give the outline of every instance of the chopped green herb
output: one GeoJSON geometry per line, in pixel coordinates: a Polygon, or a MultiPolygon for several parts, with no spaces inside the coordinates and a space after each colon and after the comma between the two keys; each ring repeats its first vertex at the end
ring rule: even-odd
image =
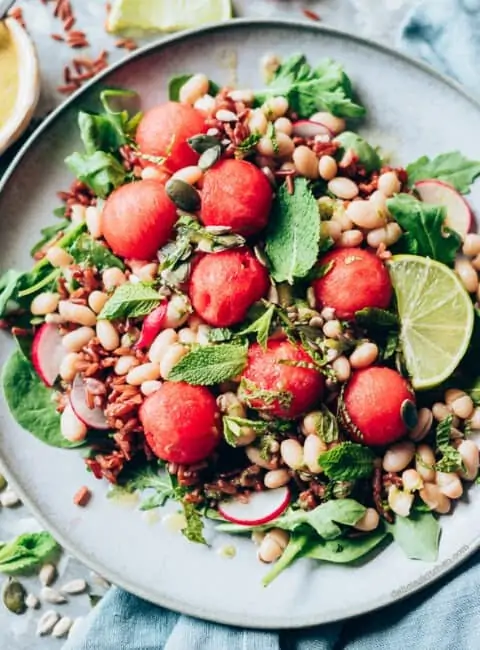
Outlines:
{"type": "Polygon", "coordinates": [[[203,532],[204,524],[201,516],[196,509],[194,504],[184,501],[182,502],[184,514],[186,519],[186,527],[182,529],[182,533],[189,541],[207,545],[203,532]]]}
{"type": "Polygon", "coordinates": [[[75,262],[88,266],[95,266],[97,270],[101,271],[107,268],[116,267],[124,270],[124,265],[122,261],[112,253],[108,247],[95,240],[87,234],[83,234],[73,244],[69,251],[75,262]]]}

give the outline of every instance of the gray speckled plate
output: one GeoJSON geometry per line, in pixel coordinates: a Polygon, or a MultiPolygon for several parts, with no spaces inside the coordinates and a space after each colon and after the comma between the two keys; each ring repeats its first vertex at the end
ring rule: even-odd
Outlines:
{"type": "MultiPolygon", "coordinates": [[[[124,588],[158,604],[207,619],[250,627],[277,628],[307,626],[352,616],[383,606],[418,590],[456,565],[480,545],[480,489],[469,490],[468,501],[459,504],[453,517],[444,517],[440,557],[436,564],[408,561],[394,545],[363,566],[345,567],[302,561],[281,575],[266,591],[259,583],[267,568],[258,562],[251,541],[234,539],[238,553],[234,560],[223,559],[215,551],[226,540],[212,537],[212,549],[195,545],[157,524],[147,523],[140,514],[105,499],[106,486],[87,474],[77,453],[46,447],[16,425],[2,404],[0,412],[0,464],[24,500],[64,546],[84,562],[124,588]],[[84,511],[74,506],[71,497],[83,483],[95,490],[91,504],[84,511]]],[[[62,159],[79,145],[76,124],[77,109],[91,105],[101,85],[121,85],[139,90],[145,107],[165,99],[166,82],[172,74],[201,71],[217,81],[250,87],[259,84],[258,61],[267,50],[286,55],[301,50],[313,61],[328,56],[343,62],[370,113],[364,129],[372,141],[380,143],[398,161],[408,162],[423,154],[433,154],[458,148],[471,157],[479,157],[480,107],[461,90],[426,68],[381,47],[310,23],[237,21],[169,38],[138,52],[72,98],[46,122],[18,156],[4,182],[0,197],[1,269],[12,266],[28,268],[30,245],[36,240],[39,228],[51,222],[51,210],[57,206],[56,189],[68,187],[71,179],[62,159]]],[[[12,343],[1,333],[0,363],[4,362],[12,343]]],[[[478,184],[470,198],[480,211],[480,188],[478,184]]]]}

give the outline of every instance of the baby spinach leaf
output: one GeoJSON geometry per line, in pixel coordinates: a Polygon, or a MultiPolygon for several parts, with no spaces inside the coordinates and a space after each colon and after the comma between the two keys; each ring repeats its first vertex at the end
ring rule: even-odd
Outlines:
{"type": "Polygon", "coordinates": [[[7,309],[9,302],[15,299],[16,291],[19,280],[22,274],[14,269],[9,269],[0,278],[0,317],[4,316],[7,311],[7,309]]]}
{"type": "Polygon", "coordinates": [[[107,116],[80,111],[78,115],[78,123],[80,131],[80,135],[87,155],[92,155],[97,151],[112,152],[116,152],[120,146],[124,145],[127,141],[124,133],[115,126],[107,116]]]}
{"type": "Polygon", "coordinates": [[[408,518],[397,516],[395,520],[394,524],[386,524],[387,530],[402,549],[409,559],[415,559],[427,562],[433,562],[437,560],[440,535],[441,530],[438,521],[431,513],[421,512],[413,512],[408,518]]]}
{"type": "Polygon", "coordinates": [[[79,180],[83,182],[98,196],[105,199],[111,191],[117,187],[125,183],[127,176],[127,172],[123,166],[112,154],[97,150],[92,153],[82,154],[75,152],[66,158],[65,162],[69,168],[79,180]]]}
{"type": "Polygon", "coordinates": [[[310,558],[327,562],[341,564],[354,562],[368,554],[377,547],[388,537],[388,533],[382,530],[376,530],[369,534],[353,537],[341,537],[334,540],[326,541],[318,539],[311,540],[305,555],[310,558]]]}
{"type": "Polygon", "coordinates": [[[248,347],[242,345],[225,343],[217,345],[201,346],[194,349],[185,356],[173,367],[168,376],[168,381],[183,381],[195,385],[213,385],[227,380],[239,374],[246,367],[248,347]]]}
{"type": "Polygon", "coordinates": [[[335,140],[340,143],[342,152],[346,152],[348,150],[353,150],[358,159],[358,161],[365,169],[367,173],[379,170],[382,164],[382,161],[376,149],[372,147],[369,143],[356,133],[348,131],[346,131],[335,137],[335,140]]]}
{"type": "Polygon", "coordinates": [[[3,545],[0,549],[0,572],[10,575],[22,573],[29,573],[36,569],[47,560],[60,551],[60,548],[48,531],[38,533],[26,533],[3,545]]]}
{"type": "Polygon", "coordinates": [[[155,289],[151,285],[144,283],[130,284],[132,283],[125,283],[117,288],[110,299],[106,303],[98,317],[100,319],[114,320],[118,318],[135,317],[147,316],[154,308],[158,306],[163,299],[155,289]]]}
{"type": "MultiPolygon", "coordinates": [[[[180,91],[181,87],[194,75],[192,74],[184,74],[182,75],[178,75],[171,78],[168,83],[168,93],[170,101],[179,101],[180,91]]],[[[215,96],[219,93],[220,87],[214,82],[210,80],[209,83],[208,94],[215,96]]]]}
{"type": "Polygon", "coordinates": [[[284,570],[293,563],[293,561],[305,555],[305,550],[308,544],[309,539],[307,535],[293,534],[290,538],[287,546],[279,559],[275,563],[270,571],[266,574],[262,580],[263,587],[266,587],[284,570]]]}
{"type": "Polygon", "coordinates": [[[77,447],[80,443],[72,443],[63,437],[60,431],[60,416],[52,399],[53,391],[45,386],[38,376],[29,362],[20,351],[14,351],[3,367],[1,379],[5,399],[12,415],[19,425],[43,442],[51,446],[68,448],[77,447]]]}
{"type": "Polygon", "coordinates": [[[318,459],[327,477],[337,480],[353,480],[361,478],[367,478],[373,474],[375,454],[366,446],[348,441],[344,442],[321,454],[318,459]]]}
{"type": "Polygon", "coordinates": [[[107,247],[86,234],[82,234],[74,243],[69,251],[75,262],[89,266],[95,266],[100,271],[106,268],[116,267],[124,270],[124,265],[122,261],[111,252],[107,247]]]}
{"type": "Polygon", "coordinates": [[[450,184],[461,193],[465,194],[469,192],[474,181],[480,174],[480,161],[469,160],[457,150],[439,155],[432,159],[427,156],[423,156],[407,166],[408,180],[409,186],[413,187],[415,183],[422,180],[435,179],[441,180],[450,184]]]}

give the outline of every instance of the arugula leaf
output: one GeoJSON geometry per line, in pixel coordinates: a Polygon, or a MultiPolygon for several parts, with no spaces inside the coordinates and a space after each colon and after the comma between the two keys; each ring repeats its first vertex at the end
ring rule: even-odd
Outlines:
{"type": "Polygon", "coordinates": [[[168,375],[168,381],[183,381],[193,385],[213,385],[230,379],[240,373],[246,365],[248,348],[247,346],[226,343],[217,345],[201,346],[193,349],[176,364],[168,375]]]}
{"type": "Polygon", "coordinates": [[[318,254],[320,237],[320,222],[317,203],[304,178],[297,178],[294,182],[294,193],[290,195],[285,185],[281,187],[276,197],[266,234],[266,242],[265,251],[269,261],[272,276],[277,283],[286,281],[293,285],[295,278],[304,278],[316,263],[318,254]]]}
{"type": "Polygon", "coordinates": [[[60,551],[60,548],[48,531],[38,533],[28,533],[20,535],[15,539],[1,546],[0,551],[0,572],[10,575],[22,573],[29,573],[36,569],[48,559],[60,551]]]}
{"type": "Polygon", "coordinates": [[[182,533],[189,541],[208,545],[203,533],[204,525],[203,520],[193,503],[189,503],[184,500],[182,503],[186,522],[186,527],[182,529],[182,533]]]}
{"type": "Polygon", "coordinates": [[[336,480],[353,480],[361,478],[367,478],[373,474],[375,455],[370,448],[348,441],[343,442],[320,455],[318,460],[323,469],[326,476],[336,480]]]}
{"type": "Polygon", "coordinates": [[[6,314],[9,302],[14,300],[19,279],[22,274],[14,269],[9,269],[0,278],[0,317],[6,314]]]}
{"type": "Polygon", "coordinates": [[[404,194],[399,194],[387,201],[387,209],[405,232],[397,245],[399,251],[431,258],[452,267],[462,242],[461,237],[455,232],[445,226],[446,211],[444,207],[425,204],[419,201],[410,195],[404,194]]]}
{"type": "Polygon", "coordinates": [[[81,263],[88,266],[95,266],[100,271],[106,268],[115,267],[119,268],[123,270],[124,266],[123,262],[110,251],[106,246],[95,240],[87,234],[82,234],[75,242],[69,251],[76,263],[81,263]]]}
{"type": "MultiPolygon", "coordinates": [[[[179,101],[180,91],[181,87],[194,75],[192,74],[184,74],[182,75],[178,75],[171,78],[168,83],[168,94],[170,101],[179,101]]],[[[214,82],[210,80],[209,83],[208,94],[215,96],[219,93],[220,87],[214,82]]]]}
{"type": "Polygon", "coordinates": [[[153,287],[145,283],[136,283],[138,284],[125,283],[117,288],[111,297],[104,306],[98,317],[100,319],[114,320],[118,318],[135,317],[147,316],[154,308],[158,306],[163,299],[153,287]]]}
{"type": "Polygon", "coordinates": [[[409,559],[415,559],[430,562],[437,561],[440,534],[441,530],[438,521],[431,513],[414,512],[408,517],[396,517],[394,524],[386,524],[387,530],[402,549],[409,559]]]}
{"type": "Polygon", "coordinates": [[[1,379],[5,399],[12,415],[19,425],[43,442],[51,446],[67,448],[78,447],[80,443],[72,443],[62,436],[60,429],[60,414],[56,411],[55,404],[52,399],[53,391],[45,386],[21,351],[14,351],[3,367],[1,379]]]}
{"type": "Polygon", "coordinates": [[[359,162],[365,169],[367,173],[379,170],[382,164],[382,161],[376,149],[375,149],[364,139],[359,135],[353,132],[346,131],[335,137],[335,140],[341,144],[342,153],[352,149],[359,162]]]}
{"type": "Polygon", "coordinates": [[[285,569],[292,564],[294,560],[304,555],[309,539],[307,535],[298,535],[292,534],[288,543],[280,558],[275,563],[272,569],[266,574],[262,580],[263,587],[266,587],[285,569]]]}
{"type": "Polygon", "coordinates": [[[42,237],[30,250],[30,255],[33,256],[39,251],[57,235],[61,232],[66,230],[71,224],[71,221],[68,219],[63,219],[58,222],[50,226],[45,227],[40,230],[42,237]]]}
{"type": "Polygon", "coordinates": [[[305,556],[314,559],[332,563],[345,564],[357,561],[365,556],[378,546],[389,536],[384,530],[376,530],[366,535],[351,537],[343,537],[327,541],[317,539],[309,545],[305,556]]]}
{"type": "Polygon", "coordinates": [[[423,156],[407,166],[408,180],[409,186],[413,187],[415,183],[421,180],[434,179],[438,179],[450,184],[458,191],[463,194],[468,194],[474,181],[480,174],[480,161],[473,161],[466,158],[459,150],[438,155],[432,159],[427,156],[423,156]]]}
{"type": "Polygon", "coordinates": [[[307,117],[320,110],[326,110],[338,116],[357,118],[365,115],[365,108],[354,102],[351,83],[342,66],[330,59],[323,60],[317,68],[312,68],[308,63],[305,56],[301,54],[294,54],[283,63],[274,74],[266,89],[254,92],[256,103],[260,104],[275,96],[285,96],[288,100],[290,109],[302,117],[307,117]]]}
{"type": "Polygon", "coordinates": [[[125,183],[128,173],[121,163],[111,154],[98,150],[90,154],[82,154],[75,152],[66,158],[65,162],[69,168],[79,180],[83,182],[98,196],[105,199],[113,189],[125,183]]]}
{"type": "Polygon", "coordinates": [[[266,349],[270,330],[275,312],[275,305],[270,305],[262,315],[244,329],[237,333],[238,336],[241,336],[253,333],[257,334],[257,341],[263,349],[266,349]]]}

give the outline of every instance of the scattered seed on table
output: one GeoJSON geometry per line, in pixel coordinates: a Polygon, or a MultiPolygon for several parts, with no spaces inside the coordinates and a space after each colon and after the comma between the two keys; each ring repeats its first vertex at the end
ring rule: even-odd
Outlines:
{"type": "Polygon", "coordinates": [[[3,590],[2,597],[5,607],[13,613],[19,615],[24,613],[26,609],[26,592],[22,584],[17,579],[9,579],[5,585],[3,590]]]}
{"type": "Polygon", "coordinates": [[[70,595],[74,595],[83,593],[87,588],[87,584],[85,580],[81,579],[74,579],[65,584],[61,589],[62,592],[70,595]]]}
{"type": "Polygon", "coordinates": [[[57,573],[54,565],[50,564],[46,564],[42,566],[39,572],[39,579],[41,583],[44,587],[48,586],[52,584],[56,578],[57,573]]]}
{"type": "Polygon", "coordinates": [[[73,624],[73,620],[70,617],[66,616],[61,618],[55,625],[52,631],[52,636],[56,638],[60,638],[66,635],[69,631],[73,624]]]}
{"type": "Polygon", "coordinates": [[[0,491],[3,491],[7,486],[7,482],[5,478],[1,473],[0,476],[0,491]]]}
{"type": "Polygon", "coordinates": [[[0,496],[0,504],[4,507],[13,507],[20,504],[20,500],[18,496],[10,489],[5,489],[0,496]]]}
{"type": "Polygon", "coordinates": [[[25,601],[26,606],[30,609],[36,609],[39,607],[40,603],[39,599],[34,595],[31,593],[29,593],[26,598],[25,601]]]}
{"type": "Polygon", "coordinates": [[[67,599],[58,591],[50,587],[46,586],[41,589],[40,594],[41,599],[49,603],[56,604],[61,604],[67,602],[67,599]]]}
{"type": "Polygon", "coordinates": [[[83,485],[75,494],[73,498],[74,504],[80,507],[85,507],[89,502],[91,498],[92,494],[89,488],[83,485]]]}
{"type": "Polygon", "coordinates": [[[36,631],[37,635],[42,636],[50,634],[53,629],[60,618],[60,615],[56,612],[52,610],[47,610],[41,617],[38,622],[36,631]]]}

